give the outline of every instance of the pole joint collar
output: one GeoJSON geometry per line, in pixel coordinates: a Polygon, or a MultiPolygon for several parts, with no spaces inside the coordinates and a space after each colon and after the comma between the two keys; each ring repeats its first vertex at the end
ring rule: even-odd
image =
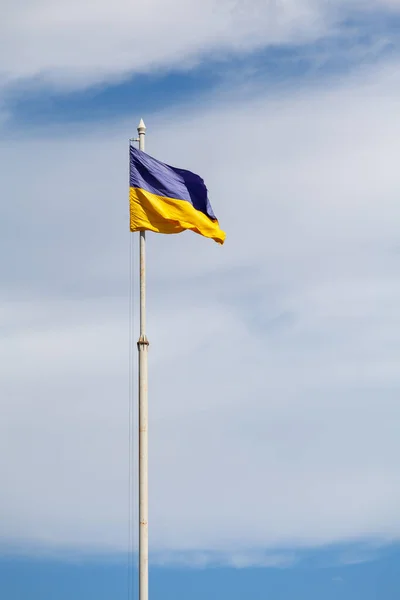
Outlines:
{"type": "Polygon", "coordinates": [[[146,336],[147,335],[141,335],[137,343],[138,349],[139,349],[142,347],[147,346],[147,347],[149,346],[149,342],[146,336]]]}

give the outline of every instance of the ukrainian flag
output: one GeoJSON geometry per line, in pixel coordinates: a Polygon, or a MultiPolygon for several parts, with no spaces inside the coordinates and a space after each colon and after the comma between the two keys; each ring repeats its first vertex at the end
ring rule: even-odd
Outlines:
{"type": "Polygon", "coordinates": [[[197,175],[189,171],[169,166],[130,146],[130,228],[132,232],[149,230],[154,232],[168,234],[180,233],[185,230],[191,230],[199,234],[213,239],[220,244],[224,243],[226,235],[220,228],[209,201],[207,190],[203,180],[197,175]]]}

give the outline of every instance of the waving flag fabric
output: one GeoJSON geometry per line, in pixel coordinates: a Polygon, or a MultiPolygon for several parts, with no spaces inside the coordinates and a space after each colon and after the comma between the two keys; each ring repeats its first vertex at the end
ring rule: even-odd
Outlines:
{"type": "Polygon", "coordinates": [[[220,228],[209,201],[207,189],[201,177],[189,171],[169,166],[153,158],[147,154],[131,146],[130,151],[130,228],[131,232],[149,230],[157,233],[170,234],[179,233],[185,230],[191,230],[223,245],[226,235],[220,228]]]}

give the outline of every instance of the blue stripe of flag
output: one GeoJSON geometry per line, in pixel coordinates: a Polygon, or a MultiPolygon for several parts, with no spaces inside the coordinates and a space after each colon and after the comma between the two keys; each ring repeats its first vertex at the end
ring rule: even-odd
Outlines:
{"type": "Polygon", "coordinates": [[[208,191],[202,178],[196,174],[189,171],[169,166],[153,158],[147,154],[138,150],[134,146],[130,146],[130,187],[142,189],[158,196],[187,201],[197,210],[203,213],[213,220],[217,220],[215,216],[208,198],[208,191]]]}

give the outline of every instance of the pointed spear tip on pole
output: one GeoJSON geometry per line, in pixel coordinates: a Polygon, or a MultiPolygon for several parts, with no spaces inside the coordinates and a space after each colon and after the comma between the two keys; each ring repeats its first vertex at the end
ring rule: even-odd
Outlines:
{"type": "Polygon", "coordinates": [[[146,130],[146,127],[144,122],[141,118],[139,124],[137,128],[139,134],[143,133],[144,134],[146,130]]]}

